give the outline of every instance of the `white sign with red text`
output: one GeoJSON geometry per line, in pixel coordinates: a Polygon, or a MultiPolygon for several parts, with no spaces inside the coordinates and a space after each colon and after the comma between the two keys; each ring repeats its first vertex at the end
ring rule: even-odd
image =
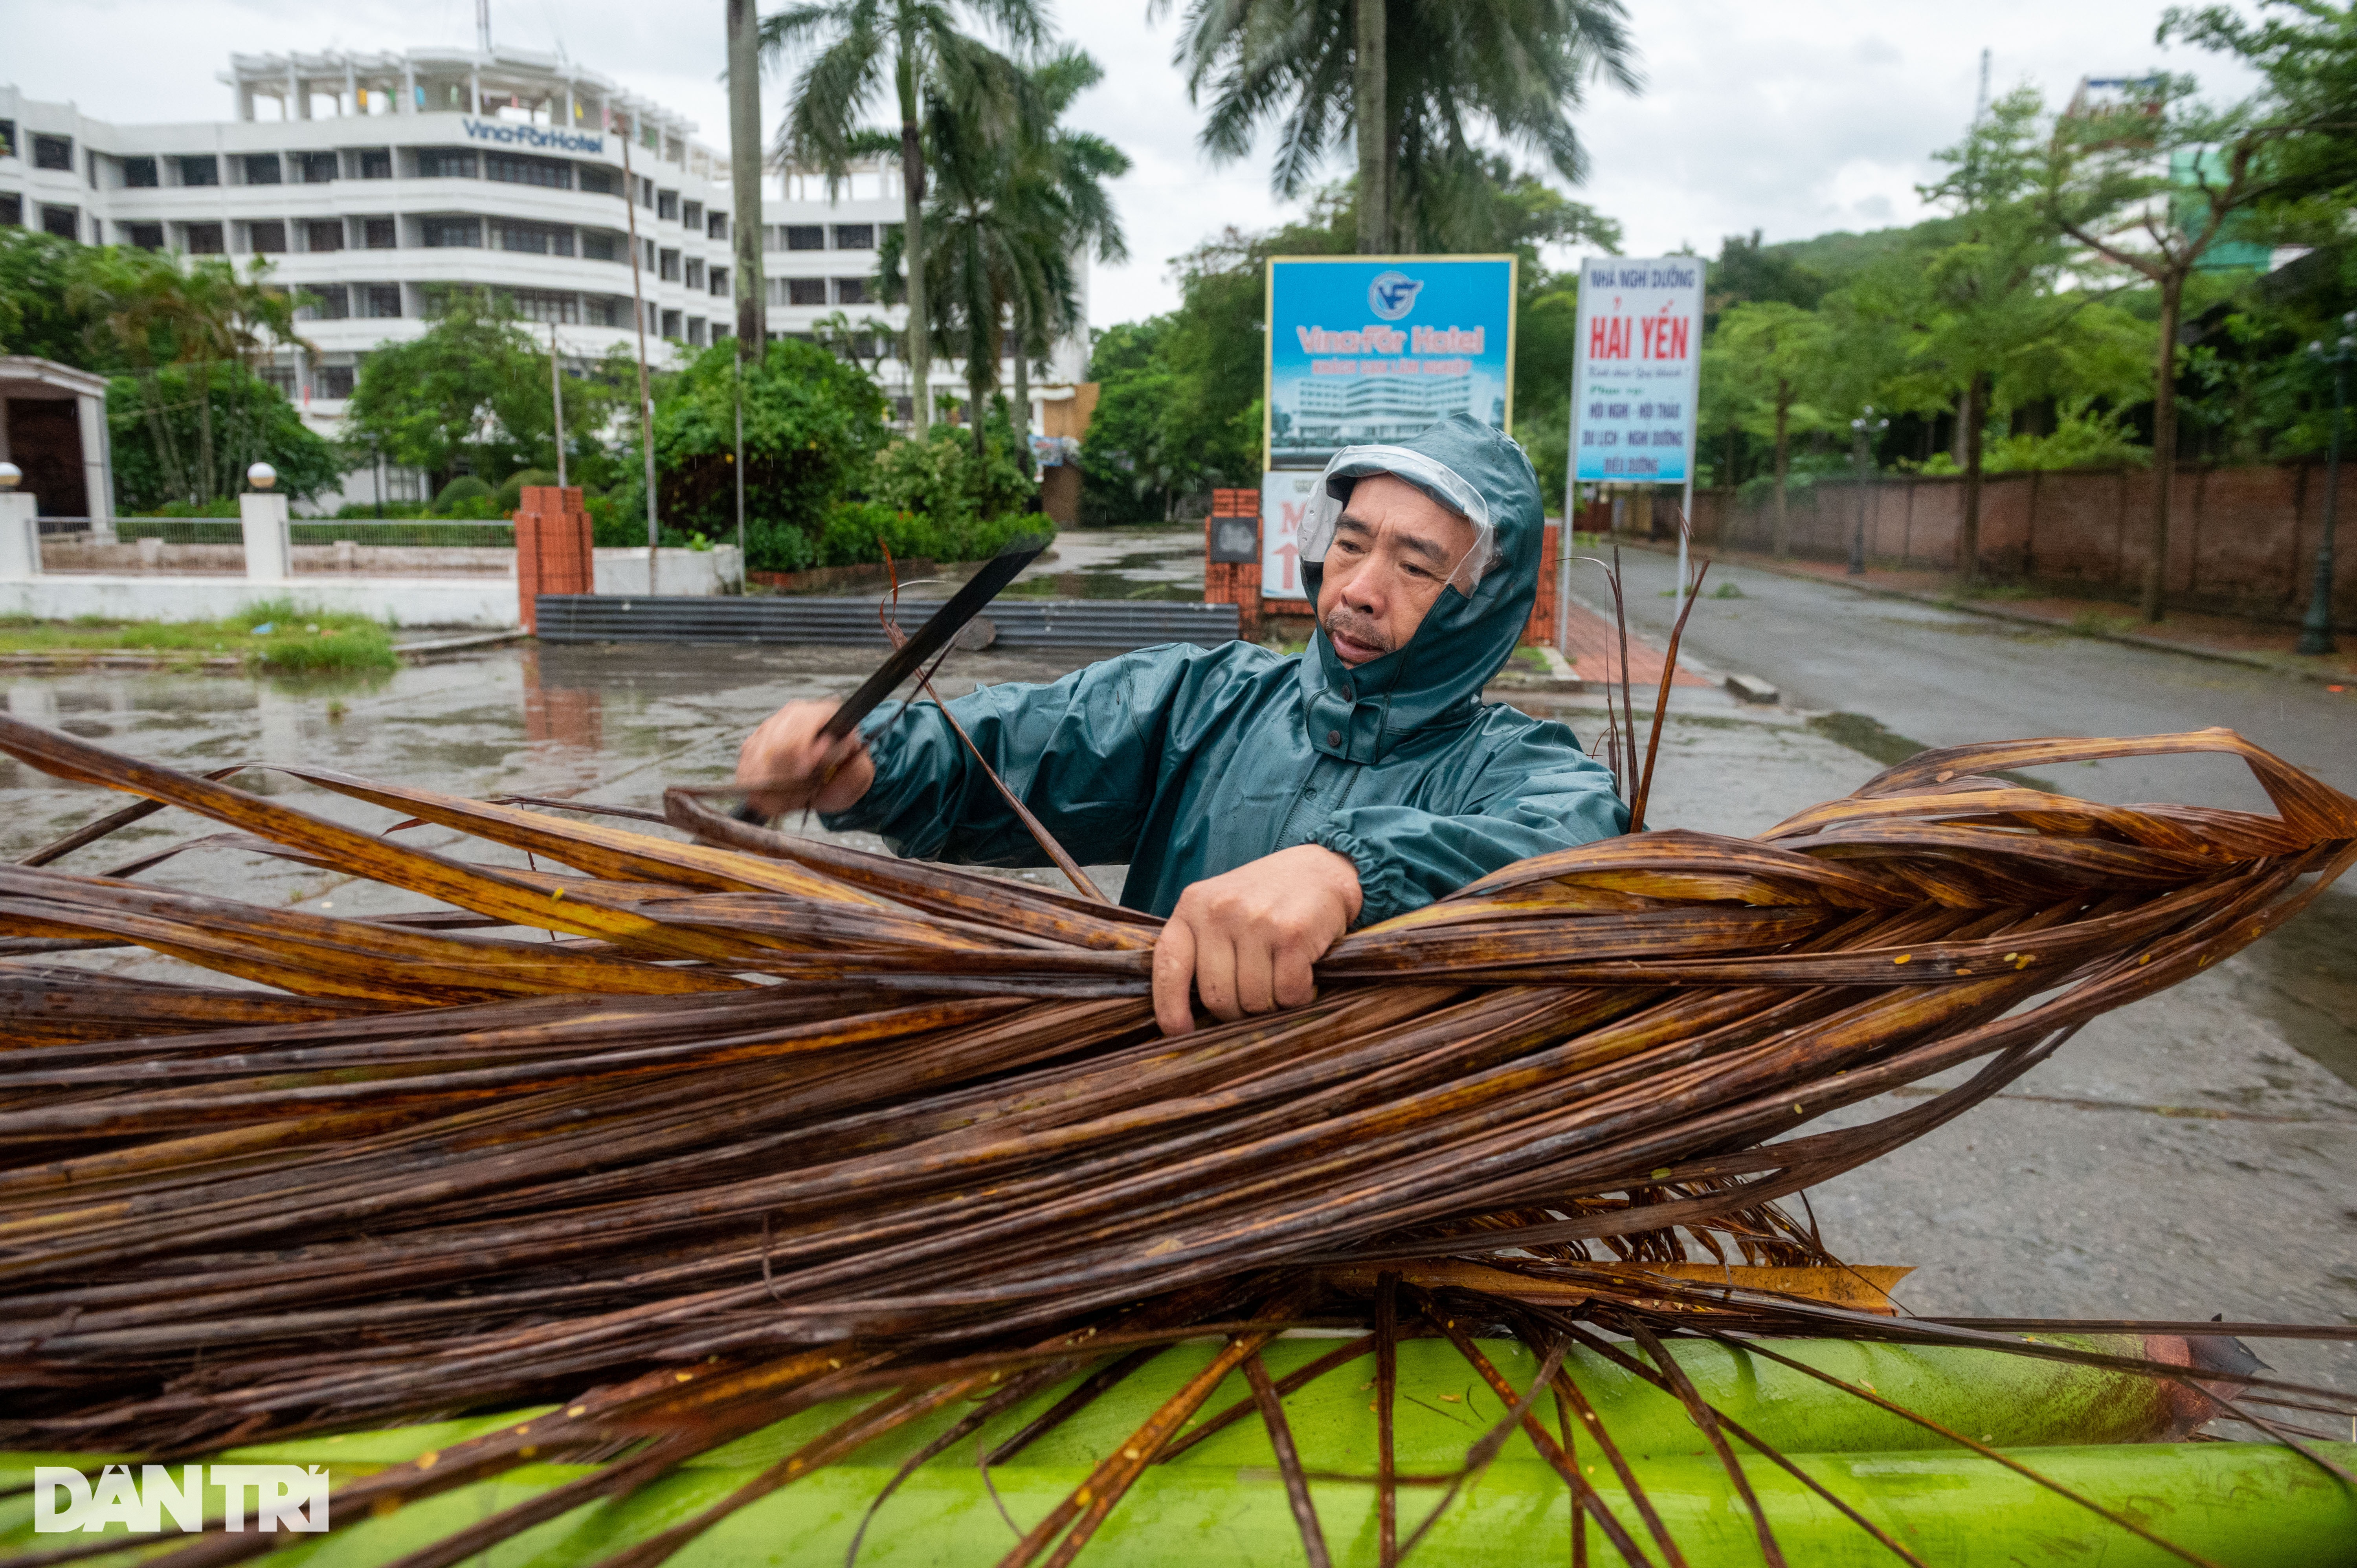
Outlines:
{"type": "Polygon", "coordinates": [[[1321,471],[1279,471],[1264,472],[1261,519],[1262,571],[1261,588],[1264,599],[1307,599],[1307,589],[1301,575],[1298,541],[1302,523],[1324,478],[1321,471]]]}
{"type": "Polygon", "coordinates": [[[1683,483],[1690,479],[1702,333],[1704,264],[1698,257],[1675,256],[1649,259],[1609,257],[1589,259],[1581,265],[1570,436],[1578,482],[1683,483]]]}

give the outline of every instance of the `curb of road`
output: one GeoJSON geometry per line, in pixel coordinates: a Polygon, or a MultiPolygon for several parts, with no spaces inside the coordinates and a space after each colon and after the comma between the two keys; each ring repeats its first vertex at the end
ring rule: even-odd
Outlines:
{"type": "MultiPolygon", "coordinates": [[[[1791,567],[1746,559],[1727,561],[1727,564],[1797,580],[1811,581],[1869,596],[1892,598],[2032,628],[2212,661],[2228,663],[2322,684],[2357,683],[2357,675],[2284,665],[2260,655],[2189,645],[2130,632],[2078,630],[2068,623],[1900,588],[1853,582],[1791,567]]],[[[1674,548],[1650,541],[1620,540],[1628,547],[1660,555],[1674,555],[1674,548]]]]}

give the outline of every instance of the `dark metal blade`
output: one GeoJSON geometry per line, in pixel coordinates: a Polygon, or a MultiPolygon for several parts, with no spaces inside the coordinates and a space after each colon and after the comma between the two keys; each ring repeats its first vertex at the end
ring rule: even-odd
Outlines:
{"type": "MultiPolygon", "coordinates": [[[[968,581],[899,648],[839,707],[820,733],[830,743],[845,736],[935,653],[939,651],[1048,546],[1049,536],[1026,535],[1012,541],[968,581]]],[[[759,823],[766,819],[748,803],[738,806],[733,813],[738,820],[759,823]]]]}
{"type": "Polygon", "coordinates": [[[843,703],[820,733],[829,742],[849,734],[871,711],[902,684],[925,660],[942,648],[1045,549],[1048,538],[1030,534],[1013,541],[950,598],[843,703]]]}

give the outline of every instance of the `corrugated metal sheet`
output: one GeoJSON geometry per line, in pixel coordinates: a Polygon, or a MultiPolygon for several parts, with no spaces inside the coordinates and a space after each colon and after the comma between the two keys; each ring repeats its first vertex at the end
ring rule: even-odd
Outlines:
{"type": "MultiPolygon", "coordinates": [[[[653,641],[794,644],[887,645],[872,600],[778,596],[707,597],[543,595],[537,599],[538,637],[546,642],[653,641]]],[[[1237,606],[1226,604],[1001,598],[984,611],[996,628],[995,646],[1014,650],[1045,649],[1124,650],[1177,641],[1213,647],[1238,637],[1237,606]]],[[[911,630],[931,614],[941,601],[906,600],[899,607],[899,624],[911,630]]]]}

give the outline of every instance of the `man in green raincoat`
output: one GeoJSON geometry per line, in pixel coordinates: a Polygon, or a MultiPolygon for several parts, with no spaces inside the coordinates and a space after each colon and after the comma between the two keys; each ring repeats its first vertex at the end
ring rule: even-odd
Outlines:
{"type": "MultiPolygon", "coordinates": [[[[1345,931],[1419,908],[1510,863],[1624,832],[1628,818],[1607,770],[1582,751],[1566,726],[1480,702],[1481,689],[1512,656],[1534,603],[1544,521],[1537,479],[1521,448],[1499,432],[1459,414],[1400,445],[1350,447],[1336,455],[1301,533],[1301,565],[1319,628],[1306,653],[1286,658],[1249,643],[1148,648],[1090,665],[1049,684],[985,687],[948,704],[1009,788],[1082,864],[1128,864],[1123,903],[1168,918],[1153,964],[1157,1019],[1173,1035],[1194,1027],[1189,992],[1222,1020],[1308,1002],[1315,993],[1311,966],[1345,931]]],[[[744,744],[737,775],[771,815],[815,805],[829,829],[869,829],[906,856],[1000,866],[1044,865],[1040,851],[931,704],[888,705],[831,748],[818,738],[832,704],[798,702],[774,714],[744,744]]]]}

